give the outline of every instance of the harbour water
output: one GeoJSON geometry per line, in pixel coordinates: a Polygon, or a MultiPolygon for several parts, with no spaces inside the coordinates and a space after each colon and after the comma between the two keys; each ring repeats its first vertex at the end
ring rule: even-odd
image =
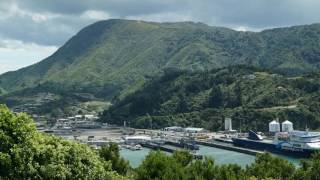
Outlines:
{"type": "MultiPolygon", "coordinates": [[[[210,147],[204,146],[200,146],[200,149],[198,153],[202,155],[207,156],[213,157],[216,163],[219,164],[237,164],[243,167],[250,164],[254,162],[255,158],[255,156],[245,154],[226,150],[210,147]]],[[[145,157],[151,150],[146,148],[142,148],[144,149],[137,151],[133,151],[126,149],[122,149],[120,152],[122,156],[123,157],[129,161],[132,167],[138,167],[145,157]]],[[[299,159],[294,158],[285,156],[278,155],[274,155],[287,160],[297,166],[299,165],[299,159]]]]}
{"type": "Polygon", "coordinates": [[[143,160],[148,154],[151,150],[146,148],[142,148],[144,149],[138,151],[134,151],[127,149],[121,149],[120,153],[123,158],[129,161],[130,165],[134,168],[138,167],[143,160]]]}

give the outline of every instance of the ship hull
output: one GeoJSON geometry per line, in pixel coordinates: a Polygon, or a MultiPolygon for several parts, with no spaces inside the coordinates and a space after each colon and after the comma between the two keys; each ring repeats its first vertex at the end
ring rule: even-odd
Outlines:
{"type": "Polygon", "coordinates": [[[265,142],[261,141],[250,140],[242,138],[233,138],[233,143],[235,146],[244,147],[246,148],[258,150],[265,151],[277,154],[288,155],[286,156],[303,157],[310,157],[315,151],[307,149],[298,148],[286,147],[280,146],[276,144],[270,143],[265,142]]]}

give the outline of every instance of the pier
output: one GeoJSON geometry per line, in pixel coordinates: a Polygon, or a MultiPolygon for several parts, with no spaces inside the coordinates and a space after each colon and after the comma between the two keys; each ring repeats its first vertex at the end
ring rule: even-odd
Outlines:
{"type": "Polygon", "coordinates": [[[205,146],[213,147],[227,150],[232,151],[238,152],[251,155],[255,155],[263,153],[263,151],[260,151],[249,149],[238,147],[236,147],[230,144],[224,143],[207,142],[205,141],[196,141],[197,144],[205,146]]]}
{"type": "MultiPolygon", "coordinates": [[[[141,146],[147,148],[155,150],[160,150],[165,152],[174,153],[174,151],[184,150],[186,149],[181,148],[168,145],[161,145],[153,143],[142,143],[141,146]]],[[[194,159],[201,159],[204,157],[201,155],[190,153],[192,154],[194,159]]]]}
{"type": "Polygon", "coordinates": [[[233,141],[230,139],[229,139],[215,138],[214,141],[216,141],[224,143],[233,144],[233,141]]]}
{"type": "Polygon", "coordinates": [[[165,141],[165,144],[168,145],[173,146],[184,149],[193,150],[199,150],[199,146],[196,143],[196,142],[193,143],[183,142],[167,141],[169,140],[165,141]]]}

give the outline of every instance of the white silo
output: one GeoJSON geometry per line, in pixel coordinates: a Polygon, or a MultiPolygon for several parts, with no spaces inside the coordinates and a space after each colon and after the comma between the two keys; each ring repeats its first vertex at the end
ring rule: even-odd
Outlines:
{"type": "Polygon", "coordinates": [[[284,132],[288,132],[293,131],[293,123],[287,120],[283,122],[282,123],[282,131],[284,132]]]}
{"type": "Polygon", "coordinates": [[[232,131],[232,119],[230,118],[225,118],[225,131],[232,131]]]}
{"type": "Polygon", "coordinates": [[[270,122],[269,125],[269,132],[276,133],[276,132],[280,132],[280,123],[275,120],[274,120],[270,122]]]}

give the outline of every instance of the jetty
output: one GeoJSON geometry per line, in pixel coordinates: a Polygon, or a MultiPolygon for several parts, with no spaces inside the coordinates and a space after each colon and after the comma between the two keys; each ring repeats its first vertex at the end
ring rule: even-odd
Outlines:
{"type": "MultiPolygon", "coordinates": [[[[162,145],[154,143],[148,142],[144,143],[141,143],[141,146],[147,148],[155,150],[160,150],[166,152],[172,153],[176,151],[182,150],[186,150],[185,149],[177,147],[164,144],[162,145]]],[[[190,154],[192,154],[194,159],[203,159],[203,156],[201,155],[196,154],[192,153],[190,154]]]]}
{"type": "Polygon", "coordinates": [[[239,147],[233,146],[232,144],[228,143],[213,142],[201,141],[196,141],[197,144],[205,146],[213,147],[227,150],[231,151],[238,152],[251,155],[255,155],[260,154],[265,152],[261,151],[250,149],[239,147]]]}
{"type": "Polygon", "coordinates": [[[181,140],[179,141],[181,142],[171,141],[168,140],[164,142],[166,143],[164,144],[174,146],[180,148],[191,150],[199,150],[199,146],[197,145],[195,141],[189,142],[181,140]]]}

